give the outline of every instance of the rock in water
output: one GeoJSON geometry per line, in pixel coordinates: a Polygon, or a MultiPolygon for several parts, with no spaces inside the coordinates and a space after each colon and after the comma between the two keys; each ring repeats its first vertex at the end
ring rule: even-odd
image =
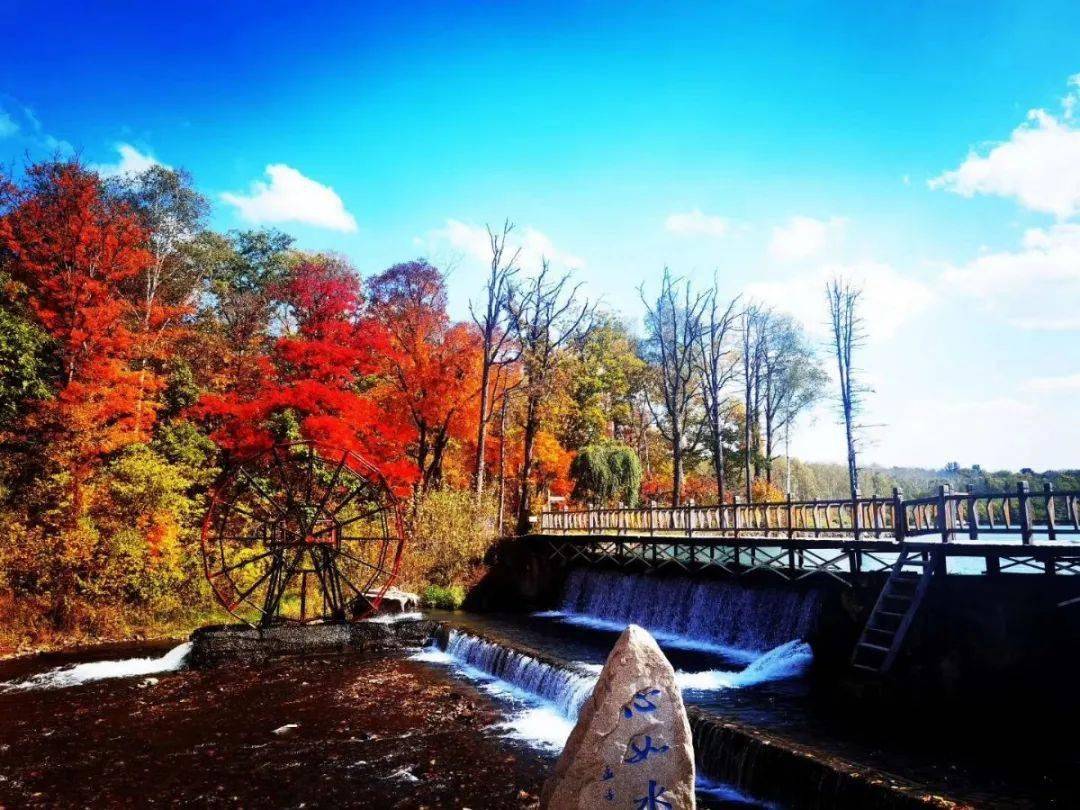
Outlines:
{"type": "Polygon", "coordinates": [[[601,673],[591,698],[586,702],[551,777],[545,783],[541,805],[548,810],[596,810],[609,807],[633,810],[692,810],[695,806],[695,771],[691,731],[672,667],[648,631],[631,624],[618,639],[601,673]]]}

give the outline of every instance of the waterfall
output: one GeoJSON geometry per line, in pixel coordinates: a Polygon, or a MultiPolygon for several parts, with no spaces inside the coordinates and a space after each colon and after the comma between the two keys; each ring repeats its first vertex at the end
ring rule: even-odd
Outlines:
{"type": "Polygon", "coordinates": [[[809,638],[819,613],[820,595],[812,589],[784,589],[768,587],[747,587],[737,582],[633,575],[579,568],[571,571],[566,583],[561,611],[564,619],[585,624],[593,623],[621,628],[632,622],[643,626],[659,638],[760,654],[792,640],[809,638]]]}
{"type": "Polygon", "coordinates": [[[596,676],[551,664],[505,646],[456,630],[450,630],[444,644],[444,651],[455,660],[502,680],[523,691],[540,698],[556,706],[565,717],[575,720],[582,704],[589,696],[595,684],[596,676]]]}

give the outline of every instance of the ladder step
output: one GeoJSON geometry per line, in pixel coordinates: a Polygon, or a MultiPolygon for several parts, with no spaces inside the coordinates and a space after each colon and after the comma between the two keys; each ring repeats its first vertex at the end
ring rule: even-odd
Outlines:
{"type": "Polygon", "coordinates": [[[885,647],[867,642],[862,641],[858,643],[858,647],[871,649],[875,651],[887,653],[890,651],[890,647],[885,647]]]}
{"type": "Polygon", "coordinates": [[[893,629],[878,627],[869,624],[866,628],[866,633],[876,633],[880,635],[887,636],[890,641],[895,637],[897,630],[893,629]]]}
{"type": "Polygon", "coordinates": [[[900,594],[886,593],[882,595],[882,599],[887,599],[900,602],[904,602],[910,604],[912,601],[912,596],[909,594],[900,594]]]}
{"type": "Polygon", "coordinates": [[[882,610],[876,612],[876,616],[887,616],[891,618],[902,618],[906,614],[897,612],[882,610]]]}
{"type": "Polygon", "coordinates": [[[875,615],[866,626],[866,631],[872,631],[880,633],[885,633],[893,636],[898,632],[899,626],[899,622],[897,622],[897,626],[884,626],[876,623],[878,619],[875,615]]]}
{"type": "Polygon", "coordinates": [[[869,666],[864,664],[857,663],[853,663],[852,668],[871,672],[876,674],[880,673],[880,669],[876,667],[869,666]]]}

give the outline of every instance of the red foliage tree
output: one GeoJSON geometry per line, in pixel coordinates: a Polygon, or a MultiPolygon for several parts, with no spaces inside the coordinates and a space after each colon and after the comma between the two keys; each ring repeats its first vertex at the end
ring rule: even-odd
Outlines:
{"type": "Polygon", "coordinates": [[[52,433],[54,453],[66,455],[77,497],[77,514],[81,509],[81,486],[96,459],[131,443],[146,440],[155,420],[155,406],[139,408],[140,392],[161,389],[160,378],[133,370],[130,359],[139,339],[133,305],[124,293],[125,283],[145,270],[152,257],[144,247],[148,235],[128,206],[104,193],[99,177],[76,164],[54,162],[30,166],[24,185],[7,184],[0,226],[0,253],[11,276],[26,286],[31,309],[43,328],[55,340],[62,369],[61,385],[54,399],[43,402],[35,413],[36,426],[52,433]]]}
{"type": "Polygon", "coordinates": [[[369,281],[368,311],[372,320],[380,324],[389,341],[382,368],[388,383],[388,407],[408,414],[416,434],[409,446],[409,453],[420,472],[420,486],[423,491],[442,482],[444,464],[453,441],[470,442],[475,425],[470,419],[479,388],[480,346],[478,336],[464,324],[452,324],[446,310],[446,292],[443,277],[435,267],[423,261],[415,261],[394,266],[369,281]]]}
{"type": "Polygon", "coordinates": [[[413,436],[409,425],[400,415],[385,407],[375,388],[363,384],[377,370],[390,347],[381,325],[362,316],[360,284],[350,267],[321,257],[299,263],[275,292],[286,306],[292,332],[277,339],[268,354],[257,357],[249,367],[249,373],[224,394],[204,395],[195,411],[216,425],[212,435],[219,445],[240,457],[265,449],[284,437],[276,435],[272,419],[287,412],[295,415],[302,437],[336,448],[351,449],[377,466],[399,492],[417,479],[416,468],[405,459],[404,448],[413,436]]]}

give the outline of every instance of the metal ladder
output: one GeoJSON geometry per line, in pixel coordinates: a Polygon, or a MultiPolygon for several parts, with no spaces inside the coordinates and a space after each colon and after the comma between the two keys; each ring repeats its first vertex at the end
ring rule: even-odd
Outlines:
{"type": "Polygon", "coordinates": [[[851,661],[853,668],[878,674],[886,673],[893,665],[920,604],[925,594],[934,571],[933,561],[930,554],[902,549],[883,588],[854,649],[851,661]]]}

